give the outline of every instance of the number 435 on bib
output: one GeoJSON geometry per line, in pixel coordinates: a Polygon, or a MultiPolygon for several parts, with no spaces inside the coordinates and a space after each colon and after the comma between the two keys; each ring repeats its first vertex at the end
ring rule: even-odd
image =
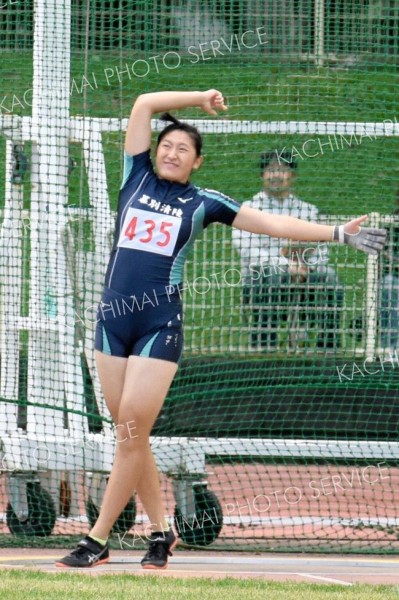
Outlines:
{"type": "Polygon", "coordinates": [[[160,254],[167,256],[171,256],[174,250],[181,225],[182,220],[176,217],[159,214],[134,208],[129,208],[124,218],[118,243],[118,247],[127,248],[160,254]]]}

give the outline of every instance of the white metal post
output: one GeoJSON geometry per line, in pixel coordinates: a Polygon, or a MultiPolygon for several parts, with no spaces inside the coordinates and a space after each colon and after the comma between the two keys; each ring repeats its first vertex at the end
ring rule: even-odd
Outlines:
{"type": "Polygon", "coordinates": [[[318,67],[322,67],[324,63],[324,38],[325,16],[325,4],[324,0],[315,0],[314,15],[314,47],[315,65],[318,67]]]}
{"type": "MultiPolygon", "coordinates": [[[[366,357],[373,357],[375,353],[377,342],[378,307],[378,256],[367,255],[367,268],[366,279],[367,283],[366,294],[366,357]]],[[[366,226],[373,227],[379,227],[380,219],[380,214],[374,212],[369,214],[369,220],[366,226]]]]}
{"type": "MultiPolygon", "coordinates": [[[[23,223],[22,219],[23,199],[23,187],[12,182],[14,162],[13,151],[15,142],[8,139],[6,143],[6,173],[5,206],[0,238],[1,258],[1,279],[0,312],[1,317],[0,334],[1,367],[0,380],[0,396],[8,400],[19,401],[19,379],[20,339],[19,322],[21,311],[22,287],[22,243],[23,223]]],[[[0,432],[15,431],[17,427],[17,405],[9,403],[0,403],[0,432]]]]}
{"type": "MultiPolygon", "coordinates": [[[[35,0],[35,30],[32,117],[32,137],[36,141],[32,149],[32,191],[30,217],[31,225],[31,248],[30,301],[29,314],[31,322],[29,337],[28,378],[28,398],[30,402],[54,405],[58,410],[34,406],[28,415],[28,431],[43,432],[51,427],[51,433],[61,435],[64,431],[64,408],[80,409],[84,390],[79,383],[80,365],[74,346],[74,321],[73,300],[67,272],[65,254],[61,243],[62,233],[66,225],[66,207],[68,200],[68,165],[70,90],[70,33],[71,11],[70,0],[35,0]],[[64,407],[64,391],[66,384],[70,393],[65,393],[66,403],[64,407]]],[[[68,425],[71,434],[81,434],[85,428],[84,419],[70,411],[68,415],[68,425]]]]}

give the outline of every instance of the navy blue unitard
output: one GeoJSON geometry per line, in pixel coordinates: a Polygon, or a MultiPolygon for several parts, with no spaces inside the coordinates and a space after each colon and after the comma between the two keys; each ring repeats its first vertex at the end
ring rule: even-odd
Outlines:
{"type": "Polygon", "coordinates": [[[125,166],[124,179],[120,193],[114,241],[106,274],[103,295],[98,308],[95,346],[97,350],[113,356],[126,357],[133,355],[157,358],[178,363],[183,347],[181,290],[182,289],[184,262],[198,234],[213,221],[231,225],[240,207],[239,203],[216,191],[199,188],[190,183],[182,184],[161,179],[155,174],[150,157],[150,151],[146,151],[133,157],[125,155],[125,166]]]}

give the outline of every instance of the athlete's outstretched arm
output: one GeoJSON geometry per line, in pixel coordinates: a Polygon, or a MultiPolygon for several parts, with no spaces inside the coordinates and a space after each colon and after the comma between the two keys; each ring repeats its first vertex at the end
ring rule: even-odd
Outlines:
{"type": "Polygon", "coordinates": [[[384,229],[362,228],[361,224],[367,219],[367,215],[359,217],[339,227],[319,224],[284,215],[268,214],[247,206],[242,206],[232,224],[236,228],[258,234],[265,234],[273,237],[289,239],[299,241],[334,241],[348,244],[355,248],[374,255],[384,248],[387,231],[384,229]]]}
{"type": "Polygon", "coordinates": [[[226,110],[223,96],[218,90],[212,89],[204,92],[178,92],[170,91],[150,93],[140,95],[136,100],[132,109],[125,139],[125,151],[131,155],[136,155],[149,149],[151,144],[151,119],[154,113],[162,112],[181,109],[189,107],[198,107],[212,115],[216,115],[218,110],[226,110]]]}

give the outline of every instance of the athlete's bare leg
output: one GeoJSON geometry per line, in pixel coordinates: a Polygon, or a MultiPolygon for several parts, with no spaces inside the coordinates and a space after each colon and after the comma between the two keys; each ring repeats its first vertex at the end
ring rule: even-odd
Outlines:
{"type": "Polygon", "coordinates": [[[115,459],[101,508],[99,518],[89,534],[95,537],[105,539],[117,518],[129,500],[133,491],[137,490],[152,525],[153,531],[162,531],[168,529],[161,498],[159,476],[149,443],[149,434],[162,406],[177,369],[177,364],[167,361],[133,356],[128,359],[108,356],[97,351],[96,356],[97,367],[104,395],[109,409],[117,427],[117,438],[115,459]]]}

